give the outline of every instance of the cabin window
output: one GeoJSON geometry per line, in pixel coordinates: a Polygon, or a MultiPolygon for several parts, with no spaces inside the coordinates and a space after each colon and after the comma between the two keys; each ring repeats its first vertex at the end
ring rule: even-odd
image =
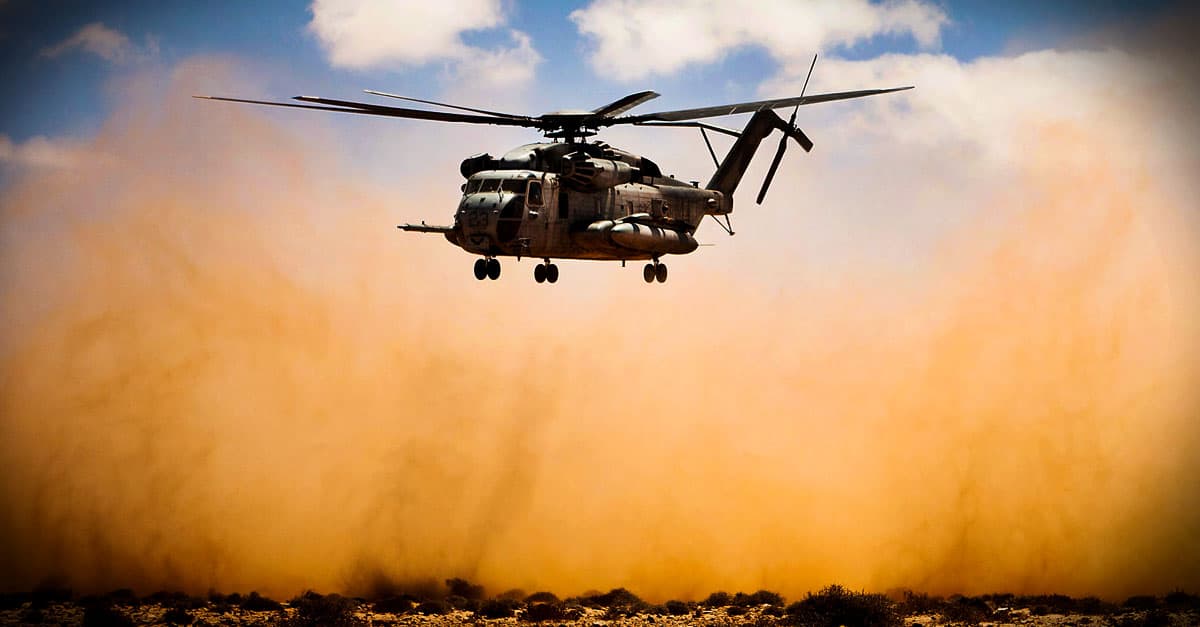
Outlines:
{"type": "Polygon", "coordinates": [[[483,179],[481,183],[480,192],[493,192],[498,191],[500,183],[500,179],[483,179]]]}
{"type": "Polygon", "coordinates": [[[569,212],[568,195],[566,191],[562,191],[559,195],[558,202],[558,218],[566,220],[569,216],[569,212]]]}
{"type": "Polygon", "coordinates": [[[525,192],[526,183],[525,179],[503,179],[501,183],[501,191],[522,194],[525,192]]]}
{"type": "Polygon", "coordinates": [[[540,181],[532,180],[528,182],[527,200],[527,205],[532,206],[542,206],[542,185],[540,181]]]}
{"type": "Polygon", "coordinates": [[[481,179],[475,179],[469,181],[466,185],[465,194],[473,194],[479,192],[482,181],[481,179]]]}

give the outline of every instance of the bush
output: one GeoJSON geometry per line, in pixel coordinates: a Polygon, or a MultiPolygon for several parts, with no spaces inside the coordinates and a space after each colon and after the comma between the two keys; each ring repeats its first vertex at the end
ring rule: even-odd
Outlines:
{"type": "Polygon", "coordinates": [[[992,613],[991,608],[982,597],[969,597],[956,595],[943,605],[941,609],[942,617],[948,621],[959,622],[974,625],[986,620],[992,613]]]}
{"type": "Polygon", "coordinates": [[[765,590],[760,590],[752,594],[737,593],[730,602],[733,605],[745,607],[753,607],[761,605],[776,605],[783,606],[784,600],[782,596],[774,592],[765,590]]]}
{"type": "Polygon", "coordinates": [[[498,598],[483,602],[475,613],[479,616],[490,619],[506,618],[514,615],[520,604],[518,601],[511,599],[504,599],[498,598]]]}
{"type": "Polygon", "coordinates": [[[74,596],[71,589],[52,582],[37,585],[30,594],[31,607],[34,609],[43,609],[54,603],[63,603],[71,601],[74,596]]]}
{"type": "Polygon", "coordinates": [[[465,597],[457,595],[450,595],[443,600],[453,609],[474,612],[478,610],[482,604],[482,601],[477,599],[469,599],[465,597]]]}
{"type": "Polygon", "coordinates": [[[85,608],[82,623],[83,627],[132,627],[133,623],[128,617],[108,604],[100,603],[98,604],[90,605],[85,608]]]}
{"type": "Polygon", "coordinates": [[[903,599],[897,608],[900,614],[904,616],[910,616],[937,613],[941,611],[945,601],[938,597],[931,597],[927,594],[923,593],[919,593],[909,590],[903,590],[903,599]]]}
{"type": "Polygon", "coordinates": [[[417,605],[412,611],[418,614],[427,615],[443,615],[449,613],[452,609],[451,605],[444,601],[436,600],[427,600],[417,605]]]}
{"type": "Polygon", "coordinates": [[[890,627],[902,625],[894,604],[883,595],[853,592],[845,589],[838,585],[832,585],[815,594],[808,594],[804,600],[794,603],[787,608],[787,618],[789,623],[796,625],[862,627],[890,627]]]}
{"type": "Polygon", "coordinates": [[[387,613],[400,614],[409,612],[421,599],[408,594],[399,594],[390,596],[376,601],[372,604],[373,610],[380,613],[387,613]]]}
{"type": "Polygon", "coordinates": [[[525,598],[525,603],[558,603],[560,600],[555,594],[545,591],[536,592],[525,598]]]}
{"type": "Polygon", "coordinates": [[[1096,597],[1086,597],[1076,602],[1076,612],[1085,615],[1112,615],[1116,610],[1115,606],[1096,597]]]}
{"type": "Polygon", "coordinates": [[[1153,596],[1145,595],[1131,596],[1123,603],[1123,607],[1134,610],[1150,610],[1158,607],[1158,600],[1153,596]]]}
{"type": "Polygon", "coordinates": [[[643,601],[638,597],[624,588],[617,588],[606,593],[594,596],[589,599],[597,606],[611,608],[632,608],[646,605],[643,601]]]}
{"type": "Polygon", "coordinates": [[[679,616],[689,614],[692,610],[691,604],[677,600],[671,600],[666,602],[665,607],[668,613],[675,616],[679,616]]]}
{"type": "Polygon", "coordinates": [[[1200,609],[1200,597],[1188,593],[1181,590],[1176,590],[1166,595],[1164,601],[1167,606],[1180,609],[1200,609]]]}
{"type": "Polygon", "coordinates": [[[256,591],[252,591],[249,595],[242,600],[240,607],[245,610],[252,611],[278,611],[283,609],[282,604],[272,599],[260,595],[256,591]]]}
{"type": "Polygon", "coordinates": [[[23,593],[8,593],[6,594],[0,594],[0,610],[5,610],[20,609],[25,603],[30,601],[30,595],[23,593]]]}
{"type": "Polygon", "coordinates": [[[728,593],[721,591],[710,594],[702,603],[702,605],[709,608],[718,608],[728,606],[731,602],[731,597],[728,593]]]}
{"type": "Polygon", "coordinates": [[[526,593],[520,589],[511,589],[497,596],[498,599],[506,599],[518,601],[523,601],[526,597],[526,593]]]}
{"type": "Polygon", "coordinates": [[[563,604],[558,602],[541,602],[529,604],[521,616],[521,620],[532,622],[540,622],[565,620],[568,614],[564,609],[563,604]]]}
{"type": "Polygon", "coordinates": [[[164,623],[172,625],[189,625],[193,623],[194,619],[188,611],[179,607],[175,607],[168,610],[160,620],[164,623]]]}
{"type": "Polygon", "coordinates": [[[1076,611],[1076,602],[1071,598],[1064,595],[1057,594],[1053,595],[1041,595],[1021,597],[1015,601],[1027,607],[1032,607],[1031,613],[1035,615],[1058,614],[1068,614],[1076,611]]]}
{"type": "Polygon", "coordinates": [[[289,604],[297,611],[285,624],[296,627],[311,626],[327,626],[342,627],[356,624],[360,622],[352,615],[357,603],[338,594],[322,595],[312,591],[307,591],[302,595],[291,600],[289,604]]]}
{"type": "MultiPolygon", "coordinates": [[[[182,592],[175,592],[159,591],[142,598],[142,603],[156,604],[166,608],[199,609],[206,607],[209,604],[202,598],[194,597],[182,592]]],[[[215,597],[222,598],[219,594],[215,597]]]]}
{"type": "Polygon", "coordinates": [[[449,591],[449,596],[457,596],[465,599],[478,601],[484,599],[484,588],[479,585],[472,584],[467,580],[459,578],[452,578],[445,581],[449,591]]]}
{"type": "Polygon", "coordinates": [[[138,598],[130,588],[121,588],[109,592],[104,597],[108,603],[113,604],[127,605],[134,606],[138,605],[138,598]]]}

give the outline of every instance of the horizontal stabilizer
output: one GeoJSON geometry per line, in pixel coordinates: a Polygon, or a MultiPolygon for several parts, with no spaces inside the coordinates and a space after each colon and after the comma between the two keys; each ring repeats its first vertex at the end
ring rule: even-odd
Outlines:
{"type": "Polygon", "coordinates": [[[423,222],[420,224],[405,224],[397,225],[398,228],[404,231],[427,233],[436,233],[443,234],[453,232],[454,228],[451,226],[428,225],[423,222]]]}

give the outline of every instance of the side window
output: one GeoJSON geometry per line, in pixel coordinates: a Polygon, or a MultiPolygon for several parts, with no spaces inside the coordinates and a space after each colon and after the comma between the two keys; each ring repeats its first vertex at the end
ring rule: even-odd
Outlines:
{"type": "Polygon", "coordinates": [[[564,220],[569,217],[568,193],[565,191],[561,191],[559,195],[558,204],[558,218],[564,220]]]}
{"type": "Polygon", "coordinates": [[[527,204],[532,207],[538,207],[542,205],[542,185],[540,181],[533,180],[528,183],[527,200],[527,204]]]}
{"type": "Polygon", "coordinates": [[[480,188],[482,182],[479,178],[468,182],[466,189],[466,194],[473,194],[478,192],[480,188]]]}

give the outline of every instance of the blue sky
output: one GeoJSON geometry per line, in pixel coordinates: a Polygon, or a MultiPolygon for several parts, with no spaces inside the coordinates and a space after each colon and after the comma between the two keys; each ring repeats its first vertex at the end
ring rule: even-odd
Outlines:
{"type": "MultiPolygon", "coordinates": [[[[190,3],[137,0],[126,2],[92,2],[69,0],[51,5],[23,0],[0,3],[0,71],[14,88],[0,106],[0,132],[17,142],[39,135],[86,135],[104,120],[112,99],[104,89],[110,78],[149,63],[168,66],[195,54],[232,54],[276,77],[281,67],[289,80],[271,86],[283,97],[320,88],[329,95],[353,96],[364,86],[435,98],[443,89],[445,62],[362,70],[331,67],[316,37],[307,29],[312,16],[308,2],[190,3]],[[124,35],[145,57],[117,65],[77,49],[51,58],[42,53],[87,26],[97,22],[124,35]]],[[[576,100],[582,89],[596,98],[616,97],[633,89],[652,88],[680,103],[708,91],[697,86],[719,84],[752,98],[754,87],[776,71],[778,63],[761,46],[738,46],[715,62],[692,64],[686,72],[650,77],[636,84],[607,80],[590,69],[585,60],[589,43],[568,16],[586,2],[506,3],[504,28],[464,32],[464,42],[486,48],[503,39],[505,27],[526,32],[544,61],[536,68],[536,100],[554,108],[591,107],[599,102],[576,100]]],[[[937,50],[963,60],[1032,47],[1050,47],[1106,25],[1153,15],[1164,2],[997,2],[966,0],[942,5],[951,22],[943,29],[937,50]]],[[[907,34],[882,34],[855,44],[822,51],[849,59],[869,58],[885,52],[911,53],[918,46],[907,34]]]]}

